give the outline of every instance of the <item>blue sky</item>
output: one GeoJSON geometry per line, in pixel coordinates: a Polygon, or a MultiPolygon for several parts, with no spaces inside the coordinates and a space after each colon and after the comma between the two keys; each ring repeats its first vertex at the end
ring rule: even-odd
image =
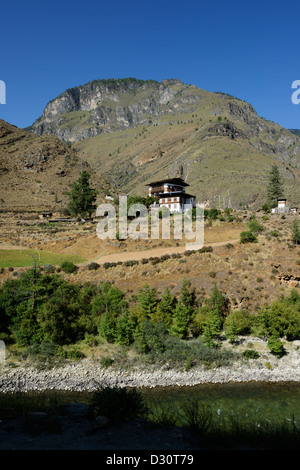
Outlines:
{"type": "Polygon", "coordinates": [[[0,7],[1,17],[0,42],[1,46],[0,77],[6,84],[6,104],[0,104],[0,118],[20,127],[28,126],[41,115],[46,104],[66,89],[100,78],[134,77],[161,81],[165,78],[176,78],[210,91],[223,91],[250,102],[260,115],[288,128],[300,128],[300,106],[292,103],[292,82],[300,79],[299,55],[300,1],[277,2],[252,0],[247,2],[227,1],[206,2],[189,0],[133,1],[87,1],[83,2],[64,0],[48,2],[30,1],[2,2],[0,7]]]}

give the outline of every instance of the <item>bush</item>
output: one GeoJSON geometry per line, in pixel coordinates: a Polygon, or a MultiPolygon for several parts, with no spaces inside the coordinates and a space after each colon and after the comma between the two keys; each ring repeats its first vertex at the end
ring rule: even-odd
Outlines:
{"type": "Polygon", "coordinates": [[[89,270],[97,270],[100,266],[98,263],[94,262],[93,262],[89,264],[88,267],[89,270]]]}
{"type": "Polygon", "coordinates": [[[85,358],[85,354],[83,352],[76,348],[72,348],[66,352],[66,357],[70,359],[77,360],[85,358]]]}
{"type": "Polygon", "coordinates": [[[100,363],[101,367],[106,368],[111,367],[113,365],[114,361],[112,358],[107,357],[103,357],[102,359],[101,357],[100,363]]]}
{"type": "Polygon", "coordinates": [[[136,260],[129,260],[124,262],[125,266],[133,266],[138,264],[140,263],[136,260]]]}
{"type": "Polygon", "coordinates": [[[243,231],[240,235],[240,242],[243,243],[253,243],[257,242],[257,238],[256,237],[251,231],[243,231]]]}
{"type": "Polygon", "coordinates": [[[246,359],[255,359],[259,358],[259,354],[254,350],[250,349],[243,351],[243,357],[246,359]]]}
{"type": "Polygon", "coordinates": [[[221,211],[215,208],[211,208],[213,209],[205,209],[204,211],[204,215],[205,219],[215,220],[221,215],[221,211]]]}
{"type": "Polygon", "coordinates": [[[224,328],[226,336],[230,336],[230,334],[235,333],[235,335],[246,335],[250,334],[251,330],[251,315],[246,311],[232,311],[226,317],[224,323],[224,328]]]}
{"type": "Polygon", "coordinates": [[[76,265],[73,263],[69,261],[66,261],[61,264],[61,268],[65,273],[70,274],[76,272],[77,268],[78,269],[76,265]]]}
{"type": "Polygon", "coordinates": [[[59,346],[56,344],[49,341],[45,341],[39,344],[34,344],[27,347],[25,351],[25,356],[30,356],[39,357],[44,360],[48,358],[53,357],[57,355],[59,351],[59,346]]]}
{"type": "Polygon", "coordinates": [[[256,233],[261,232],[265,229],[264,228],[257,220],[255,216],[253,216],[248,222],[248,227],[251,232],[255,232],[256,233]]]}
{"type": "Polygon", "coordinates": [[[100,389],[93,393],[90,403],[95,415],[103,415],[113,422],[130,421],[146,417],[148,413],[148,407],[144,401],[141,393],[134,388],[130,389],[113,387],[105,387],[107,388],[100,389]]]}
{"type": "Polygon", "coordinates": [[[111,262],[106,262],[103,264],[103,268],[106,269],[116,266],[118,264],[111,262]]]}
{"type": "Polygon", "coordinates": [[[197,251],[200,253],[206,253],[213,252],[213,248],[210,246],[206,246],[208,247],[203,247],[197,251]]]}
{"type": "Polygon", "coordinates": [[[196,252],[193,250],[187,250],[184,252],[184,256],[189,256],[193,254],[194,253],[196,252]]]}
{"type": "Polygon", "coordinates": [[[228,243],[224,246],[228,249],[231,249],[235,246],[233,244],[229,243],[228,243]]]}
{"type": "Polygon", "coordinates": [[[267,345],[271,352],[272,353],[278,357],[280,357],[282,356],[284,352],[284,348],[283,344],[280,340],[278,336],[274,335],[273,335],[269,337],[267,345]]]}

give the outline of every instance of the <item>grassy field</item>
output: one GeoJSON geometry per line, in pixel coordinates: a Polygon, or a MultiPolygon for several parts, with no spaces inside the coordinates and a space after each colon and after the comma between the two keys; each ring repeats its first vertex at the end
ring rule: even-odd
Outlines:
{"type": "Polygon", "coordinates": [[[79,256],[75,255],[64,255],[48,251],[39,250],[31,249],[16,249],[10,250],[0,249],[0,267],[21,267],[30,266],[34,264],[34,260],[36,260],[37,264],[40,265],[50,264],[57,265],[61,264],[64,261],[70,261],[74,263],[78,263],[86,261],[85,259],[79,256]]]}

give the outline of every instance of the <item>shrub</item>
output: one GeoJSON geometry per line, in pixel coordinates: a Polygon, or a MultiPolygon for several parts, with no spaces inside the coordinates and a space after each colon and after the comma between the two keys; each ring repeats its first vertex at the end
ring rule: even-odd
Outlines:
{"type": "Polygon", "coordinates": [[[233,311],[226,316],[224,323],[224,328],[226,336],[230,339],[234,339],[238,335],[245,335],[250,334],[251,328],[251,315],[246,311],[233,311]]]}
{"type": "Polygon", "coordinates": [[[185,256],[189,256],[193,254],[195,251],[193,250],[186,250],[184,253],[185,256]]]}
{"type": "Polygon", "coordinates": [[[68,350],[66,354],[67,358],[75,360],[77,360],[81,359],[85,357],[85,354],[83,352],[76,348],[71,348],[73,349],[68,350]]]}
{"type": "Polygon", "coordinates": [[[232,249],[234,247],[233,244],[229,243],[228,243],[224,246],[228,249],[232,249]]]}
{"type": "Polygon", "coordinates": [[[271,208],[270,206],[267,202],[263,204],[262,207],[262,211],[266,213],[271,213],[271,208]]]}
{"type": "Polygon", "coordinates": [[[95,262],[91,262],[88,266],[88,269],[91,270],[97,270],[100,266],[99,264],[95,262]]]}
{"type": "Polygon", "coordinates": [[[59,347],[57,344],[53,343],[50,341],[45,341],[39,344],[34,344],[27,347],[25,351],[25,356],[30,356],[39,357],[44,360],[57,355],[59,351],[59,347]]]}
{"type": "Polygon", "coordinates": [[[278,336],[274,335],[271,335],[268,340],[268,341],[267,345],[271,352],[272,353],[278,357],[280,357],[282,356],[284,352],[284,348],[283,344],[280,340],[278,336]]]}
{"type": "Polygon", "coordinates": [[[130,389],[113,387],[105,387],[107,388],[100,389],[93,393],[90,403],[95,415],[101,415],[105,416],[113,422],[131,421],[137,419],[146,417],[148,413],[148,407],[144,401],[141,393],[134,388],[130,389]]]}
{"type": "Polygon", "coordinates": [[[271,232],[271,236],[272,236],[277,238],[279,236],[278,232],[274,230],[274,231],[271,232]]]}
{"type": "Polygon", "coordinates": [[[240,235],[240,242],[243,243],[253,243],[257,242],[257,238],[256,237],[251,231],[243,231],[240,235]]]}
{"type": "Polygon", "coordinates": [[[220,214],[221,216],[221,211],[215,208],[210,208],[212,209],[205,209],[204,212],[204,217],[209,219],[211,220],[215,220],[217,219],[220,214]]]}
{"type": "Polygon", "coordinates": [[[243,357],[246,359],[255,359],[259,358],[259,354],[254,350],[250,349],[243,351],[243,357]]]}
{"type": "Polygon", "coordinates": [[[200,253],[202,253],[213,252],[213,248],[210,246],[206,246],[208,247],[203,247],[197,251],[200,253]]]}
{"type": "Polygon", "coordinates": [[[103,357],[102,359],[101,357],[100,363],[101,367],[106,368],[111,367],[114,362],[115,361],[111,358],[107,357],[103,357]]]}
{"type": "Polygon", "coordinates": [[[261,232],[265,229],[264,228],[257,220],[255,216],[253,216],[248,222],[248,227],[251,232],[255,232],[256,233],[261,232]]]}
{"type": "Polygon", "coordinates": [[[108,262],[106,262],[103,264],[103,268],[105,269],[109,269],[108,268],[112,267],[112,263],[108,262]]]}
{"type": "Polygon", "coordinates": [[[78,269],[76,265],[73,263],[69,261],[66,261],[61,264],[61,268],[65,273],[70,274],[76,272],[77,268],[78,269]]]}
{"type": "Polygon", "coordinates": [[[129,260],[124,262],[125,266],[133,266],[138,264],[140,263],[136,260],[129,260]]]}

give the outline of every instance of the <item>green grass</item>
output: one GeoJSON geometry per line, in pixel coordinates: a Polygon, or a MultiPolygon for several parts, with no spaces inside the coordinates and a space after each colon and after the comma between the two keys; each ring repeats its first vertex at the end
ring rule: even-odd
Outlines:
{"type": "Polygon", "coordinates": [[[64,261],[70,261],[74,263],[80,263],[86,261],[85,259],[79,256],[73,255],[64,255],[52,252],[40,250],[30,249],[22,249],[10,250],[0,249],[0,267],[24,267],[33,265],[35,259],[38,265],[52,264],[53,265],[60,265],[64,261]]]}

